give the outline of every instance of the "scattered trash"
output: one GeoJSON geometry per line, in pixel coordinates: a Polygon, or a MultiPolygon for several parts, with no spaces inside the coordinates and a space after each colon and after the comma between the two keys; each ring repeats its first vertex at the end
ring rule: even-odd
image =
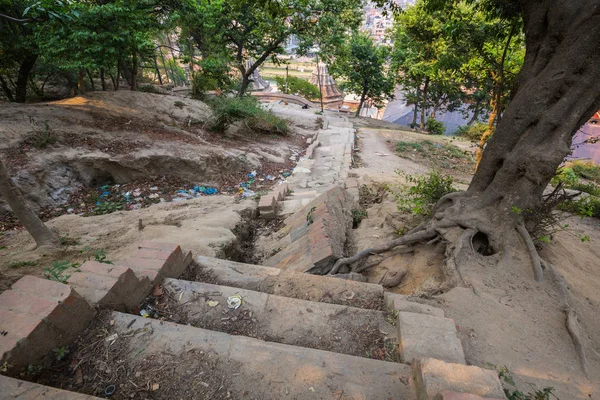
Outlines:
{"type": "Polygon", "coordinates": [[[218,305],[220,303],[217,301],[211,301],[213,300],[207,302],[207,303],[210,307],[214,307],[218,305]]]}
{"type": "Polygon", "coordinates": [[[227,300],[227,304],[229,308],[234,310],[238,309],[241,306],[242,302],[242,297],[239,295],[231,295],[233,296],[229,296],[227,300]]]}
{"type": "Polygon", "coordinates": [[[257,194],[254,191],[244,188],[241,194],[241,196],[245,198],[249,197],[253,197],[257,194]]]}
{"type": "Polygon", "coordinates": [[[114,394],[116,390],[116,386],[114,385],[108,385],[105,389],[104,393],[106,396],[110,396],[114,394]]]}
{"type": "Polygon", "coordinates": [[[67,211],[68,214],[73,213],[74,209],[72,208],[68,208],[67,211]]]}
{"type": "Polygon", "coordinates": [[[248,174],[248,177],[251,178],[255,178],[257,174],[257,173],[254,169],[252,172],[248,174]]]}
{"type": "Polygon", "coordinates": [[[355,297],[355,293],[350,291],[350,292],[343,293],[345,294],[343,295],[346,300],[351,300],[355,297]]]}
{"type": "Polygon", "coordinates": [[[312,171],[308,168],[302,167],[296,167],[293,172],[296,173],[309,173],[312,171]]]}
{"type": "Polygon", "coordinates": [[[154,187],[150,187],[149,190],[153,191],[157,191],[158,189],[158,187],[156,186],[152,186],[154,187]]]}
{"type": "Polygon", "coordinates": [[[265,178],[267,179],[265,180],[274,181],[276,178],[275,177],[271,175],[267,175],[265,178]]]}
{"type": "Polygon", "coordinates": [[[140,315],[144,318],[146,318],[150,317],[150,313],[147,310],[143,309],[140,311],[140,315]]]}
{"type": "Polygon", "coordinates": [[[157,198],[160,196],[156,193],[154,193],[150,195],[147,197],[151,199],[157,198]]]}
{"type": "Polygon", "coordinates": [[[160,385],[157,383],[153,383],[151,387],[152,391],[155,391],[159,389],[160,385]]]}
{"type": "Polygon", "coordinates": [[[284,177],[289,177],[291,174],[291,172],[284,172],[280,174],[284,177]]]}
{"type": "Polygon", "coordinates": [[[112,342],[116,340],[118,338],[118,334],[116,333],[113,334],[105,338],[107,339],[104,339],[108,342],[112,342]]]}

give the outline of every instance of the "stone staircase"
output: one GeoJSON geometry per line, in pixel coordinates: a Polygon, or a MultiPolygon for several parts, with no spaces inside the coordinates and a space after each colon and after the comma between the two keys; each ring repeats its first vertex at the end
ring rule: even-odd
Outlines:
{"type": "MultiPolygon", "coordinates": [[[[378,285],[300,273],[290,270],[245,264],[199,256],[193,264],[196,276],[201,276],[205,282],[194,282],[168,277],[159,282],[166,298],[170,299],[169,310],[177,310],[179,323],[143,317],[112,310],[110,334],[128,339],[125,364],[134,363],[141,352],[145,360],[166,353],[183,360],[190,351],[209,356],[219,370],[206,371],[221,376],[233,398],[279,399],[283,398],[302,399],[456,399],[505,398],[495,372],[465,365],[464,355],[452,320],[445,318],[442,309],[414,302],[403,296],[387,293],[378,285]],[[242,303],[236,308],[228,304],[233,297],[242,303]],[[391,355],[387,361],[382,360],[381,354],[391,355]]],[[[67,318],[73,312],[81,314],[81,305],[69,310],[69,304],[81,304],[81,297],[70,286],[26,276],[10,290],[0,295],[0,308],[6,315],[0,323],[0,330],[8,332],[11,342],[1,341],[2,362],[10,364],[17,360],[23,365],[35,363],[43,354],[21,351],[40,342],[39,334],[31,330],[18,332],[11,323],[17,315],[34,313],[41,326],[46,326],[51,320],[56,331],[76,330],[67,318]],[[39,297],[33,304],[53,295],[55,307],[62,308],[62,319],[54,319],[55,309],[26,308],[8,300],[20,291],[39,297]],[[36,288],[44,293],[33,294],[36,288]]],[[[29,383],[18,384],[10,378],[0,376],[0,385],[10,389],[0,394],[0,399],[13,398],[33,399],[43,392],[50,398],[78,399],[87,397],[29,383]]],[[[173,245],[169,254],[152,254],[165,260],[155,276],[171,275],[182,267],[168,263],[182,251],[173,245]]],[[[135,295],[140,290],[132,287],[130,294],[119,283],[120,275],[108,293],[116,305],[126,304],[119,296],[135,295]]],[[[45,330],[46,351],[64,342],[64,338],[54,338],[52,330],[45,330]]],[[[95,301],[97,295],[92,291],[82,291],[83,297],[95,301]]],[[[114,270],[129,276],[129,269],[119,267],[114,270]]],[[[145,242],[140,248],[165,245],[145,242]]],[[[80,322],[91,318],[79,316],[80,322]]]]}

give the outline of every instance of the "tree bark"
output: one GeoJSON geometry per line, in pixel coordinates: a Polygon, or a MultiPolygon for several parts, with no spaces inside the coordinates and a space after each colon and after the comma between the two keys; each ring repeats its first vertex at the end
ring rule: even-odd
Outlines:
{"type": "Polygon", "coordinates": [[[1,159],[0,161],[0,193],[20,221],[36,242],[37,247],[42,246],[47,246],[56,247],[60,245],[60,241],[56,235],[50,231],[34,212],[28,207],[20,191],[14,184],[8,174],[1,159]]]}
{"type": "Polygon", "coordinates": [[[359,117],[360,116],[360,112],[364,104],[366,96],[366,91],[368,90],[365,88],[362,93],[361,96],[358,108],[355,114],[355,117],[359,117]]]}
{"type": "Polygon", "coordinates": [[[238,92],[238,97],[242,97],[244,95],[247,90],[250,83],[249,76],[245,74],[242,75],[242,80],[240,88],[238,92]]]}
{"type": "Polygon", "coordinates": [[[94,90],[95,92],[95,86],[92,75],[89,69],[86,68],[86,72],[90,81],[91,87],[93,92],[94,90]]]}
{"type": "Polygon", "coordinates": [[[17,80],[16,84],[15,95],[15,99],[17,103],[25,103],[27,94],[27,84],[29,77],[29,75],[34,66],[38,56],[37,54],[30,54],[22,61],[19,67],[17,80]]]}
{"type": "Polygon", "coordinates": [[[104,91],[108,90],[106,88],[105,76],[105,72],[104,68],[100,68],[100,75],[102,90],[104,91]]]}
{"type": "Polygon", "coordinates": [[[425,127],[426,109],[426,105],[428,92],[429,80],[428,76],[425,80],[425,82],[424,87],[422,93],[421,117],[420,122],[420,130],[423,131],[425,127]]]}
{"type": "Polygon", "coordinates": [[[420,87],[417,87],[416,91],[416,95],[414,104],[413,115],[413,119],[411,124],[410,127],[414,129],[417,123],[418,111],[419,100],[420,94],[420,87]]]}
{"type": "Polygon", "coordinates": [[[137,90],[137,81],[138,69],[139,65],[138,56],[136,52],[134,52],[132,58],[131,83],[130,89],[133,91],[137,90]]]}
{"type": "Polygon", "coordinates": [[[154,62],[157,75],[159,83],[162,87],[163,83],[160,70],[158,64],[156,57],[154,57],[154,62]]]}
{"type": "Polygon", "coordinates": [[[572,138],[578,129],[600,108],[600,51],[600,4],[590,0],[571,3],[557,0],[540,2],[531,0],[522,2],[526,39],[526,54],[523,67],[517,78],[517,84],[511,101],[493,136],[488,141],[478,168],[466,193],[449,207],[445,204],[437,218],[454,221],[461,226],[471,226],[487,234],[496,246],[500,246],[504,234],[515,228],[523,216],[511,210],[519,209],[524,214],[540,205],[543,192],[556,172],[557,168],[571,151],[572,138]]]}
{"type": "Polygon", "coordinates": [[[81,68],[79,71],[78,76],[77,86],[77,90],[80,95],[84,93],[84,69],[81,68]]]}
{"type": "Polygon", "coordinates": [[[7,83],[2,75],[0,75],[0,85],[1,85],[6,97],[10,102],[14,102],[15,100],[13,93],[11,89],[8,85],[8,83],[7,83]]]}

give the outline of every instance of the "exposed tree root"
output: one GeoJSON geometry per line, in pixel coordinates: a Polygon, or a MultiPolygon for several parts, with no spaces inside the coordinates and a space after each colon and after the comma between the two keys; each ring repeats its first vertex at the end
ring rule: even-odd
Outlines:
{"type": "Polygon", "coordinates": [[[406,245],[434,238],[437,234],[436,230],[432,228],[427,229],[423,229],[406,235],[394,240],[383,246],[374,248],[369,248],[362,251],[351,257],[338,259],[328,274],[333,275],[337,273],[342,266],[349,265],[371,255],[383,253],[392,249],[397,246],[406,245]]]}
{"type": "Polygon", "coordinates": [[[516,228],[519,233],[523,239],[525,243],[532,261],[535,279],[537,282],[541,282],[543,279],[543,272],[539,255],[535,247],[535,245],[530,235],[525,227],[524,223],[520,222],[516,228]]]}
{"type": "Polygon", "coordinates": [[[394,274],[390,276],[388,276],[384,279],[381,281],[381,285],[385,288],[390,288],[398,286],[401,283],[408,273],[408,270],[401,270],[403,271],[398,271],[394,274]]]}
{"type": "Polygon", "coordinates": [[[544,264],[545,268],[552,272],[555,278],[559,288],[559,292],[563,305],[563,309],[566,316],[566,327],[568,332],[572,339],[574,346],[579,358],[584,375],[588,378],[588,371],[586,353],[581,339],[582,335],[583,329],[580,325],[575,309],[571,305],[569,301],[569,292],[564,278],[556,269],[552,264],[546,261],[540,261],[544,264]]]}

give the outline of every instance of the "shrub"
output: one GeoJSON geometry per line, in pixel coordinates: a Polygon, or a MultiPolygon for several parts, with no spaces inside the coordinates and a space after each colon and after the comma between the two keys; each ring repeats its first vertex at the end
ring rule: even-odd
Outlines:
{"type": "Polygon", "coordinates": [[[591,161],[576,161],[568,162],[567,167],[571,168],[574,173],[578,176],[582,178],[590,180],[597,183],[600,183],[600,166],[591,161]]]}
{"type": "Polygon", "coordinates": [[[220,132],[224,132],[234,121],[244,120],[246,127],[253,131],[261,133],[273,133],[283,135],[289,133],[289,128],[286,121],[278,117],[270,111],[263,109],[257,99],[249,96],[231,98],[223,97],[219,97],[211,101],[214,113],[209,127],[211,131],[220,132]]]}
{"type": "Polygon", "coordinates": [[[426,121],[425,125],[425,129],[431,134],[440,135],[444,134],[446,129],[445,124],[432,118],[430,118],[426,121]]]}
{"type": "Polygon", "coordinates": [[[315,99],[319,98],[320,93],[318,87],[312,84],[306,80],[293,76],[289,76],[287,80],[287,86],[286,83],[286,77],[276,76],[275,79],[277,83],[278,89],[282,92],[288,94],[293,94],[301,96],[307,99],[315,99]]]}
{"type": "Polygon", "coordinates": [[[174,102],[174,106],[180,109],[183,109],[185,105],[185,103],[181,101],[180,102],[179,100],[174,102]]]}
{"type": "Polygon", "coordinates": [[[558,209],[569,212],[575,215],[583,217],[589,217],[600,218],[600,197],[592,196],[579,197],[581,198],[566,201],[558,205],[558,209]]]}
{"type": "Polygon", "coordinates": [[[458,136],[464,137],[472,141],[479,142],[484,133],[487,131],[487,124],[478,122],[470,125],[465,126],[461,126],[455,131],[455,135],[458,136]]]}
{"type": "Polygon", "coordinates": [[[435,170],[426,175],[417,176],[405,175],[407,181],[414,185],[408,187],[400,194],[396,196],[399,210],[417,215],[427,216],[432,212],[434,207],[441,197],[449,193],[458,191],[453,185],[453,177],[449,175],[444,175],[440,172],[435,170]]]}
{"type": "Polygon", "coordinates": [[[158,88],[153,85],[143,85],[138,87],[138,91],[143,92],[157,94],[163,94],[158,88]]]}
{"type": "Polygon", "coordinates": [[[227,91],[232,90],[235,84],[234,81],[229,74],[230,70],[229,66],[226,61],[218,58],[208,58],[202,61],[201,66],[202,70],[194,75],[192,83],[192,98],[200,100],[204,100],[208,91],[227,91]]]}
{"type": "Polygon", "coordinates": [[[35,148],[40,149],[45,149],[49,145],[51,145],[57,142],[57,137],[52,129],[49,125],[47,121],[44,121],[44,126],[43,130],[35,132],[29,142],[32,143],[35,148]]]}

